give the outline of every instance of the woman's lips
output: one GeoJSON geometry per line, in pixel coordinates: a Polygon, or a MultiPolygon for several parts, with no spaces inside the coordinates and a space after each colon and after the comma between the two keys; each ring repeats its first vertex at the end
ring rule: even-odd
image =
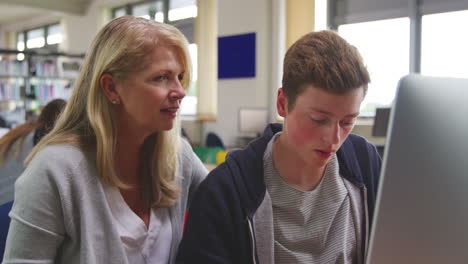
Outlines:
{"type": "Polygon", "coordinates": [[[179,108],[177,107],[172,107],[168,108],[164,108],[159,111],[163,112],[165,114],[172,116],[176,116],[177,112],[179,108]]]}

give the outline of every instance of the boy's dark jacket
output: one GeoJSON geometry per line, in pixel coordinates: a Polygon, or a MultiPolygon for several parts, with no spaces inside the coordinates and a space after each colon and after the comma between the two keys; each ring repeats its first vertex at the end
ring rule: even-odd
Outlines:
{"type": "MultiPolygon", "coordinates": [[[[254,240],[259,236],[253,229],[251,222],[256,211],[264,199],[266,191],[263,175],[263,156],[267,145],[274,134],[282,130],[282,124],[270,124],[265,130],[263,136],[253,141],[244,149],[229,154],[225,162],[212,171],[200,186],[191,204],[183,239],[179,248],[177,263],[259,263],[254,240]]],[[[374,210],[381,160],[374,146],[367,142],[364,138],[354,135],[349,135],[337,153],[341,175],[360,189],[363,196],[363,200],[368,202],[362,206],[367,208],[367,219],[363,222],[367,225],[371,223],[374,210]]],[[[363,234],[363,240],[367,240],[368,234],[363,234]]]]}

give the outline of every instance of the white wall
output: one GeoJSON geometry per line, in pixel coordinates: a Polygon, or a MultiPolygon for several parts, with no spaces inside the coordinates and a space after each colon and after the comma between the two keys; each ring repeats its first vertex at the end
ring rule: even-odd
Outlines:
{"type": "Polygon", "coordinates": [[[236,143],[236,139],[239,134],[238,127],[238,112],[240,107],[265,107],[269,108],[272,89],[271,89],[271,52],[271,36],[270,23],[272,11],[271,10],[271,1],[267,0],[258,0],[254,1],[246,0],[218,0],[218,36],[224,36],[255,32],[256,34],[256,74],[255,78],[243,78],[218,80],[218,113],[216,122],[208,122],[203,124],[202,133],[203,137],[208,132],[212,131],[218,134],[224,141],[225,145],[233,147],[236,143]]]}
{"type": "Polygon", "coordinates": [[[87,12],[85,16],[71,15],[65,15],[62,20],[62,25],[64,33],[65,38],[62,46],[64,51],[68,53],[85,53],[90,45],[93,39],[102,25],[100,23],[101,8],[97,7],[95,2],[93,2],[87,12]]]}
{"type": "Polygon", "coordinates": [[[64,28],[65,34],[68,38],[63,45],[65,51],[69,53],[85,53],[98,32],[107,22],[111,20],[111,8],[123,5],[127,3],[140,1],[138,0],[91,0],[91,3],[85,15],[81,16],[75,15],[64,15],[62,21],[64,28]]]}

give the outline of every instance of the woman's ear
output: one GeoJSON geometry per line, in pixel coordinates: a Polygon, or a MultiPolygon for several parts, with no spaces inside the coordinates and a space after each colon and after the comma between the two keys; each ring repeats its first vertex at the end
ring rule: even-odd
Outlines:
{"type": "Polygon", "coordinates": [[[109,101],[113,104],[119,104],[120,102],[120,97],[116,89],[116,84],[113,78],[110,74],[106,73],[104,73],[100,78],[99,83],[100,81],[100,86],[104,93],[104,94],[109,101]]]}
{"type": "Polygon", "coordinates": [[[285,117],[286,117],[288,106],[288,101],[283,89],[284,88],[280,88],[278,89],[277,102],[277,111],[280,116],[284,118],[285,117]]]}

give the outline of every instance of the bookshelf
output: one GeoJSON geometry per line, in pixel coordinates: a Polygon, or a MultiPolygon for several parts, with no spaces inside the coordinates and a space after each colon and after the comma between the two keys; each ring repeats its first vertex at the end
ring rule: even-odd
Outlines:
{"type": "Polygon", "coordinates": [[[27,113],[36,111],[51,100],[58,98],[68,100],[79,72],[84,56],[83,54],[71,54],[51,52],[5,50],[0,49],[0,115],[12,125],[23,123],[27,120],[27,113]],[[18,61],[17,54],[23,54],[23,59],[18,61]]]}

